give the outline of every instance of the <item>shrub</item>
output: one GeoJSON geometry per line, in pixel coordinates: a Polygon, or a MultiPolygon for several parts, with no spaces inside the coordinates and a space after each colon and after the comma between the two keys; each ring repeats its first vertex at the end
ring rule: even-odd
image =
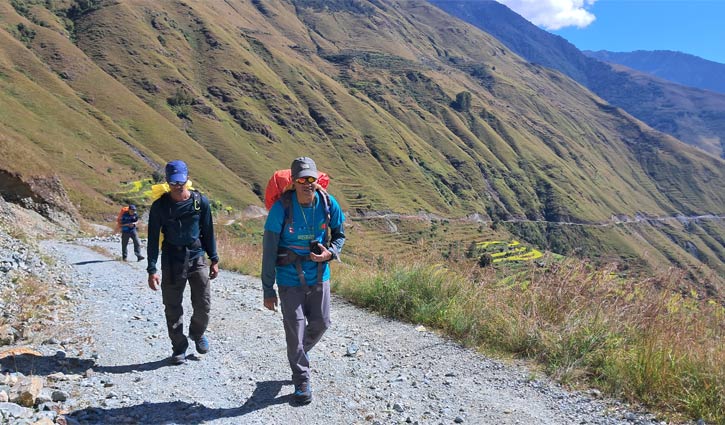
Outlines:
{"type": "Polygon", "coordinates": [[[479,257],[478,262],[479,267],[483,268],[486,267],[491,266],[493,263],[493,258],[491,254],[487,252],[486,252],[479,257]]]}
{"type": "Polygon", "coordinates": [[[17,32],[16,33],[16,38],[27,45],[28,44],[33,41],[36,35],[36,31],[28,27],[22,23],[18,23],[16,27],[17,32]]]}
{"type": "Polygon", "coordinates": [[[173,96],[167,98],[167,103],[171,106],[193,105],[192,104],[194,100],[194,96],[184,88],[177,88],[173,96]]]}
{"type": "Polygon", "coordinates": [[[456,94],[456,99],[451,105],[454,109],[460,112],[467,112],[470,110],[471,102],[472,97],[470,92],[464,91],[456,94]]]}

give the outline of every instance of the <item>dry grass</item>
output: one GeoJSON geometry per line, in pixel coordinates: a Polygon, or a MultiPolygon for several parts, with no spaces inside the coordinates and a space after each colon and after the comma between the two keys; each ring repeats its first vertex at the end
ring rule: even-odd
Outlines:
{"type": "Polygon", "coordinates": [[[695,293],[682,293],[684,278],[678,273],[669,272],[649,279],[633,280],[620,279],[608,269],[595,270],[586,261],[568,261],[545,268],[532,267],[503,279],[492,273],[457,273],[442,266],[418,265],[390,266],[377,270],[353,268],[336,273],[335,290],[360,305],[372,308],[392,317],[436,327],[467,344],[538,361],[550,375],[565,383],[595,385],[614,395],[645,404],[671,415],[683,414],[720,423],[725,421],[725,347],[723,343],[725,309],[718,303],[702,299],[695,293]]]}
{"type": "Polygon", "coordinates": [[[15,279],[15,288],[5,290],[0,296],[6,306],[5,310],[0,318],[0,325],[8,324],[17,330],[20,335],[25,335],[29,331],[34,332],[41,328],[41,319],[45,318],[50,313],[49,306],[53,297],[59,295],[52,291],[49,285],[40,281],[35,276],[23,276],[15,279]]]}
{"type": "Polygon", "coordinates": [[[233,232],[228,229],[222,227],[217,230],[217,248],[220,258],[220,266],[224,269],[236,271],[245,274],[260,277],[261,269],[261,259],[262,255],[261,238],[259,240],[258,245],[250,241],[245,241],[235,236],[233,232]]]}
{"type": "Polygon", "coordinates": [[[37,307],[47,305],[49,300],[52,295],[47,287],[48,285],[41,282],[32,276],[28,276],[19,280],[16,288],[17,298],[17,319],[22,322],[26,322],[33,318],[38,318],[42,314],[37,307]]]}

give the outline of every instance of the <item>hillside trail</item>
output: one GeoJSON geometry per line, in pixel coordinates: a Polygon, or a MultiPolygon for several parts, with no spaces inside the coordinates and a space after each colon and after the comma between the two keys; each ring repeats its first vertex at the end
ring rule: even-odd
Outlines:
{"type": "MultiPolygon", "coordinates": [[[[725,214],[721,213],[717,214],[693,215],[676,215],[653,217],[638,215],[631,217],[624,214],[614,215],[609,220],[597,222],[574,222],[563,220],[554,221],[541,219],[536,220],[521,218],[513,218],[499,221],[503,223],[530,224],[542,224],[560,226],[576,226],[581,227],[604,228],[622,225],[630,225],[653,224],[667,222],[677,222],[682,223],[706,221],[714,221],[719,222],[725,220],[725,214]]],[[[483,219],[479,214],[475,214],[465,217],[450,219],[428,213],[411,214],[406,214],[383,212],[370,212],[365,215],[352,217],[353,220],[369,221],[374,220],[387,220],[392,226],[393,224],[390,220],[394,219],[451,221],[458,222],[491,223],[491,221],[483,219]]],[[[391,230],[392,233],[397,230],[391,230]]]]}
{"type": "MultiPolygon", "coordinates": [[[[273,424],[296,423],[321,424],[379,424],[402,423],[437,424],[462,423],[487,424],[579,424],[658,423],[651,415],[628,412],[622,403],[597,398],[589,393],[569,392],[523,368],[494,361],[417,326],[383,318],[332,296],[332,326],[311,353],[313,403],[300,407],[293,402],[289,367],[286,359],[281,314],[262,309],[260,280],[224,270],[212,284],[212,311],[208,334],[212,347],[207,355],[193,355],[185,365],[173,366],[166,362],[171,350],[166,331],[161,294],[150,290],[146,284],[145,262],[120,262],[118,242],[85,239],[73,242],[45,241],[41,246],[46,254],[72,266],[75,307],[56,326],[57,340],[66,339],[62,356],[48,354],[44,365],[37,364],[32,372],[39,374],[66,374],[59,384],[71,395],[66,404],[68,424],[273,424]]],[[[186,327],[191,309],[185,293],[186,327]]]]}

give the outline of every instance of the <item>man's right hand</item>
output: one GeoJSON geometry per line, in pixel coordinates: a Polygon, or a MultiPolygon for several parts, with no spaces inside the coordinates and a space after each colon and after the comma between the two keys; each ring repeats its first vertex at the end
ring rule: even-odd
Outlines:
{"type": "Polygon", "coordinates": [[[148,279],[148,284],[149,288],[155,291],[159,290],[160,284],[160,278],[158,274],[149,274],[148,279]]]}
{"type": "Polygon", "coordinates": [[[278,299],[276,296],[268,298],[264,298],[264,307],[272,311],[277,311],[278,299]]]}

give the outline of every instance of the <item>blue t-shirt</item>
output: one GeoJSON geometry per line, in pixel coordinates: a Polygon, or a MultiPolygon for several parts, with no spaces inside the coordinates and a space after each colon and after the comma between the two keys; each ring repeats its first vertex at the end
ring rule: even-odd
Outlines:
{"type": "MultiPolygon", "coordinates": [[[[309,255],[310,240],[316,240],[322,243],[324,239],[326,230],[325,224],[326,218],[324,202],[316,191],[313,206],[303,209],[298,202],[296,196],[291,196],[291,203],[292,221],[289,225],[285,225],[285,212],[281,201],[277,201],[271,208],[265,224],[265,230],[280,234],[279,247],[291,249],[298,255],[309,255]]],[[[294,263],[284,266],[276,266],[276,279],[277,285],[286,286],[299,286],[300,284],[294,263]]],[[[346,219],[339,205],[333,196],[329,194],[330,202],[330,220],[329,227],[338,229],[346,219]]],[[[317,263],[310,261],[304,261],[302,266],[306,281],[309,286],[317,283],[317,263]]],[[[322,282],[330,279],[330,265],[324,262],[322,282]]]]}

